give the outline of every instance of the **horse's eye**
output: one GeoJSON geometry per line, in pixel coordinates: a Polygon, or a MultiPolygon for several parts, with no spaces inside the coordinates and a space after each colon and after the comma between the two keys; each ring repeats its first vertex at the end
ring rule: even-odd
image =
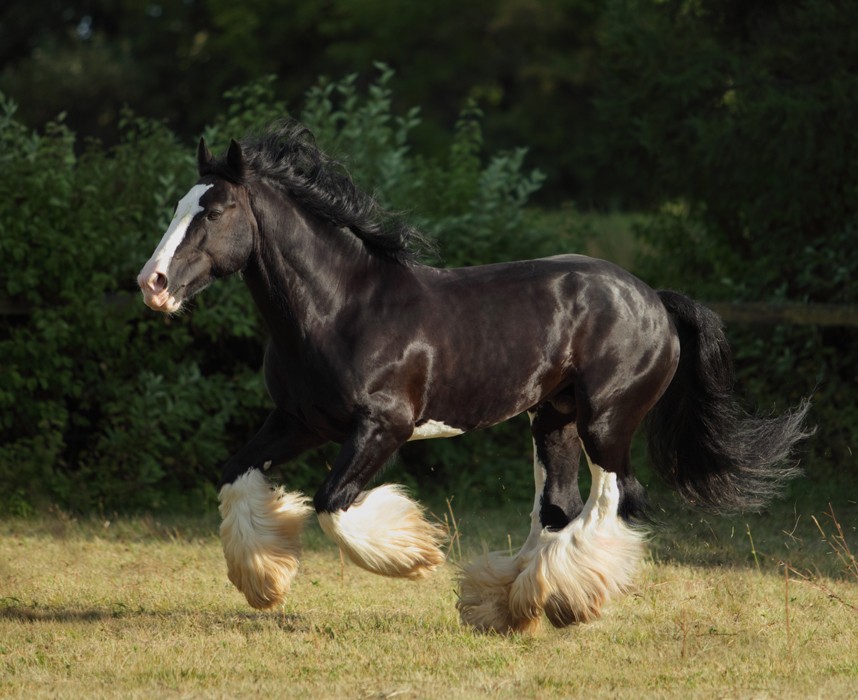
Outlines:
{"type": "Polygon", "coordinates": [[[219,210],[209,210],[206,215],[206,218],[211,221],[215,221],[221,217],[223,212],[219,210]]]}

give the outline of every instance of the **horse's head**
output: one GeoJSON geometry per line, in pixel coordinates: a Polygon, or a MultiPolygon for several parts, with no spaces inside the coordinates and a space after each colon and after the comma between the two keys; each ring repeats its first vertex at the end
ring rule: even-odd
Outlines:
{"type": "Polygon", "coordinates": [[[252,254],[257,229],[246,187],[240,184],[244,168],[242,152],[239,144],[233,140],[227,153],[226,168],[217,170],[229,173],[229,178],[215,172],[211,153],[201,139],[198,152],[199,180],[179,202],[172,221],[152,256],[139,273],[137,280],[147,305],[154,310],[171,313],[179,310],[184,302],[203,289],[216,279],[230,275],[244,268],[252,254]]]}

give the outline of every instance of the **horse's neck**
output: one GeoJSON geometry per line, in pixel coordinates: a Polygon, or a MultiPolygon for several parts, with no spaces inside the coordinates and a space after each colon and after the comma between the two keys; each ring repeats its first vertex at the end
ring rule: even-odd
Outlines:
{"type": "Polygon", "coordinates": [[[358,240],[302,212],[294,206],[278,201],[270,192],[263,206],[268,208],[257,216],[260,227],[260,244],[256,263],[245,272],[245,279],[275,339],[282,334],[286,343],[301,338],[330,324],[342,313],[357,282],[364,288],[379,282],[379,277],[373,269],[378,261],[369,254],[358,240]]]}

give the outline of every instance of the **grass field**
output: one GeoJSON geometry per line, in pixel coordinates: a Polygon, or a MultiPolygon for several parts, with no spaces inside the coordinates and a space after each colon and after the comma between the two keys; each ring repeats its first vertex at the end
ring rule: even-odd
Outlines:
{"type": "MultiPolygon", "coordinates": [[[[315,525],[307,531],[305,561],[287,604],[278,612],[253,611],[227,581],[214,521],[157,522],[151,519],[78,522],[59,513],[34,521],[0,520],[0,697],[211,697],[414,698],[717,697],[746,698],[854,697],[858,686],[858,573],[845,548],[854,548],[856,508],[835,514],[844,532],[840,539],[835,520],[823,513],[796,514],[785,504],[769,515],[731,520],[664,511],[636,592],[610,606],[596,623],[556,630],[546,624],[534,637],[475,634],[459,625],[455,611],[455,565],[448,564],[430,580],[416,583],[375,577],[343,562],[315,525]]],[[[452,558],[515,542],[525,529],[524,513],[456,514],[459,537],[452,548],[452,558]]]]}

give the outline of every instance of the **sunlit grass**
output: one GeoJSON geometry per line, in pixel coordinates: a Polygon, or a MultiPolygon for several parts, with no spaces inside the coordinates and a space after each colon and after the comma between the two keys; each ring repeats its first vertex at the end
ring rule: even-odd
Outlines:
{"type": "MultiPolygon", "coordinates": [[[[819,534],[810,516],[834,534],[833,521],[822,513],[795,514],[785,505],[769,515],[729,520],[676,511],[663,512],[636,592],[611,605],[599,622],[557,631],[546,625],[535,637],[479,635],[461,627],[455,613],[455,566],[450,563],[429,580],[417,583],[376,577],[343,562],[315,525],[309,529],[303,567],[284,608],[266,614],[251,610],[227,581],[214,520],[164,523],[151,519],[77,522],[60,514],[34,521],[0,521],[0,697],[148,697],[197,696],[517,698],[524,697],[850,697],[858,683],[858,582],[819,534]],[[785,563],[809,576],[785,575],[785,563]],[[756,561],[751,553],[748,529],[753,536],[756,561]]],[[[462,556],[519,544],[527,526],[520,514],[455,513],[462,556]]],[[[854,548],[854,509],[839,515],[846,545],[854,548]]]]}

